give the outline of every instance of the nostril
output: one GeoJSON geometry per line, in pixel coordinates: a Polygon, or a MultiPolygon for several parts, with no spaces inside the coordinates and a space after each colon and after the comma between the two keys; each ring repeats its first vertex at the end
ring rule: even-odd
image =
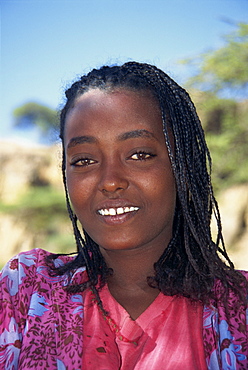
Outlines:
{"type": "Polygon", "coordinates": [[[102,181],[100,185],[99,183],[99,189],[103,192],[113,192],[125,190],[128,186],[128,181],[122,178],[123,179],[108,180],[102,181]]]}
{"type": "Polygon", "coordinates": [[[128,187],[126,186],[115,186],[114,184],[112,185],[107,185],[106,187],[106,185],[102,187],[101,191],[104,193],[111,193],[121,191],[126,189],[128,187]]]}

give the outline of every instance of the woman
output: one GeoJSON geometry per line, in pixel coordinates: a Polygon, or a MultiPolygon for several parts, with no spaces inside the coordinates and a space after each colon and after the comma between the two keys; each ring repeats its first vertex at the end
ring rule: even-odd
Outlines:
{"type": "Polygon", "coordinates": [[[217,204],[213,194],[210,178],[211,161],[200,122],[188,94],[162,71],[151,65],[129,62],[122,66],[106,67],[92,71],[71,86],[66,92],[67,101],[61,113],[61,136],[63,147],[63,173],[68,211],[72,222],[77,246],[76,257],[49,254],[41,249],[22,254],[11,260],[2,273],[1,340],[0,369],[28,369],[34,367],[41,369],[106,369],[110,370],[151,369],[244,369],[248,367],[247,344],[246,302],[247,284],[245,274],[235,271],[224,247],[217,204]],[[216,243],[212,241],[210,227],[212,212],[216,218],[219,232],[216,243]],[[84,238],[79,229],[78,220],[82,226],[84,238]]]}

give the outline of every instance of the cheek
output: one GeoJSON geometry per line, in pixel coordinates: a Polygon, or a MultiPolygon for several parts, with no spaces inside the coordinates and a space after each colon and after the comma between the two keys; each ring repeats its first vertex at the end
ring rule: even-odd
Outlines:
{"type": "Polygon", "coordinates": [[[172,172],[171,169],[166,168],[166,169],[161,168],[163,169],[158,170],[151,178],[152,178],[151,188],[155,189],[154,190],[154,197],[158,199],[156,200],[162,199],[171,200],[175,200],[176,196],[176,187],[174,177],[172,172]]]}
{"type": "Polygon", "coordinates": [[[82,179],[82,176],[78,176],[74,174],[72,175],[68,173],[67,176],[67,187],[71,203],[75,212],[78,213],[78,209],[79,210],[83,211],[86,206],[87,200],[89,200],[90,196],[90,190],[93,186],[92,182],[86,181],[82,179]]]}
{"type": "Polygon", "coordinates": [[[174,212],[176,204],[176,187],[174,177],[170,171],[170,173],[166,172],[163,177],[159,176],[159,177],[155,183],[154,190],[154,204],[156,204],[158,213],[166,218],[168,217],[172,219],[174,218],[174,212]]]}

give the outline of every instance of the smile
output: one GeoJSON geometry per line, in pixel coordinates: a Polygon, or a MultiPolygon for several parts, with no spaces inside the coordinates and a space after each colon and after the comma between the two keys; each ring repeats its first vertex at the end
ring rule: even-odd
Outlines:
{"type": "Polygon", "coordinates": [[[116,208],[102,209],[98,210],[98,213],[103,216],[113,216],[120,215],[131,212],[138,211],[139,209],[139,207],[136,207],[133,206],[129,207],[120,207],[116,208]]]}

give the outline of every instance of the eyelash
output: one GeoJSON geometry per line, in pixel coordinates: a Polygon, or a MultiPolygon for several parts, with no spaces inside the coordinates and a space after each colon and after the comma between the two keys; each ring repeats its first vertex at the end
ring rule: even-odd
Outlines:
{"type": "Polygon", "coordinates": [[[157,155],[147,152],[143,151],[139,151],[134,153],[130,156],[131,159],[136,160],[145,161],[150,159],[156,156],[157,155]],[[138,158],[135,159],[131,158],[135,155],[137,155],[138,158]]]}
{"type": "Polygon", "coordinates": [[[72,166],[77,167],[77,166],[80,167],[86,167],[94,163],[95,163],[95,161],[89,158],[85,157],[86,158],[82,158],[74,160],[71,164],[72,166]],[[81,163],[81,164],[78,163],[82,162],[81,163]]]}
{"type": "MultiPolygon", "coordinates": [[[[156,157],[156,154],[153,154],[149,152],[143,151],[138,151],[134,153],[129,157],[129,158],[135,161],[146,161],[151,159],[154,157],[156,157]],[[135,159],[131,157],[135,156],[136,154],[137,158],[135,159]]],[[[82,158],[74,160],[71,164],[72,166],[77,167],[87,167],[90,165],[95,163],[96,162],[92,159],[85,157],[86,158],[82,158]],[[80,163],[82,164],[79,164],[80,163]]]]}

